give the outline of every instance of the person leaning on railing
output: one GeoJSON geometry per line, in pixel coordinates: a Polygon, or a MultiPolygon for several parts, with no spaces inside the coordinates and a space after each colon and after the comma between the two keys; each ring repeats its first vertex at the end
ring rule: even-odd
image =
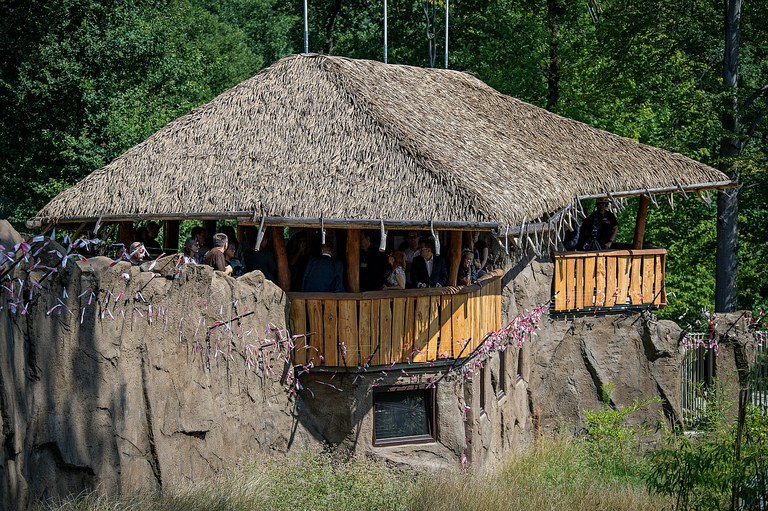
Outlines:
{"type": "Polygon", "coordinates": [[[447,285],[448,279],[448,274],[446,265],[442,258],[434,255],[434,240],[427,238],[423,238],[419,243],[420,256],[415,257],[412,264],[410,277],[412,285],[417,288],[436,287],[443,287],[447,285]]]}
{"type": "Polygon", "coordinates": [[[476,283],[478,278],[478,273],[474,261],[474,255],[473,250],[465,249],[462,254],[461,263],[459,267],[457,279],[457,284],[461,286],[465,286],[476,283]]]}
{"type": "Polygon", "coordinates": [[[386,276],[386,283],[383,287],[383,289],[406,289],[405,254],[401,251],[394,251],[388,255],[388,261],[390,268],[386,276]]]}

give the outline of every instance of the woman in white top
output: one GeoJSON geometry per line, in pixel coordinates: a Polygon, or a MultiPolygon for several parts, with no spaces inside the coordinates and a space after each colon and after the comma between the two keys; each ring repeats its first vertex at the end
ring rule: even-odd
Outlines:
{"type": "Polygon", "coordinates": [[[388,259],[391,268],[388,273],[384,289],[405,289],[406,284],[405,261],[405,257],[403,251],[395,251],[389,254],[388,259]]]}

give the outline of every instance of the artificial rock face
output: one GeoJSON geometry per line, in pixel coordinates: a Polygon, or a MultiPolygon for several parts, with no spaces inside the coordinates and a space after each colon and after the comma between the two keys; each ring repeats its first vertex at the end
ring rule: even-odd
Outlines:
{"type": "Polygon", "coordinates": [[[177,273],[172,256],[158,261],[151,272],[99,257],[69,265],[46,280],[25,314],[0,311],[0,377],[2,381],[2,441],[6,448],[0,457],[5,508],[20,507],[31,500],[97,488],[116,493],[149,490],[179,481],[209,477],[222,467],[254,461],[270,450],[286,451],[292,446],[311,448],[319,445],[296,420],[293,403],[283,382],[288,368],[283,356],[287,302],[284,292],[257,272],[236,280],[202,266],[190,266],[177,273]]]}
{"type": "MultiPolygon", "coordinates": [[[[475,469],[487,467],[534,440],[539,430],[583,428],[583,410],[601,406],[601,390],[608,382],[615,386],[613,402],[618,405],[658,395],[666,402],[635,416],[636,421],[656,421],[661,410],[672,423],[680,421],[680,329],[673,323],[638,314],[572,318],[542,318],[538,331],[520,348],[510,346],[502,360],[498,353],[483,361],[470,360],[475,369],[459,378],[442,378],[448,365],[374,369],[348,374],[314,370],[301,376],[301,390],[293,383],[286,318],[290,306],[284,292],[257,272],[235,279],[204,266],[179,267],[174,256],[138,267],[100,257],[76,263],[71,261],[38,283],[32,300],[11,312],[10,303],[19,296],[18,287],[0,296],[0,438],[0,479],[3,509],[22,508],[34,500],[97,489],[122,496],[211,477],[220,469],[255,462],[272,453],[327,448],[348,455],[365,455],[424,470],[441,470],[466,464],[475,469]],[[428,385],[435,381],[435,443],[378,447],[373,445],[374,416],[372,390],[373,385],[428,385]]],[[[533,261],[508,270],[504,280],[502,325],[549,300],[553,266],[533,261]]],[[[736,372],[749,357],[743,353],[745,329],[741,324],[720,334],[725,340],[717,366],[736,372]]],[[[0,225],[0,242],[11,247],[20,240],[17,233],[0,225]]],[[[18,265],[16,276],[26,278],[23,265],[18,265]]],[[[51,254],[48,265],[56,266],[58,257],[51,254]]],[[[31,274],[37,281],[46,271],[31,274]]]]}

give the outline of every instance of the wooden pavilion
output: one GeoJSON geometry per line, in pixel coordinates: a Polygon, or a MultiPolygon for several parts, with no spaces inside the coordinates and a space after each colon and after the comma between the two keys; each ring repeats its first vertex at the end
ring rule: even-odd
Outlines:
{"type": "Polygon", "coordinates": [[[53,223],[103,225],[120,223],[122,240],[132,241],[133,221],[164,220],[166,242],[171,250],[178,248],[179,220],[198,219],[212,232],[216,221],[225,219],[271,231],[278,268],[277,282],[291,297],[290,321],[294,332],[311,331],[310,340],[329,366],[429,361],[466,356],[485,334],[501,325],[501,273],[493,273],[476,286],[360,293],[359,274],[360,230],[415,230],[442,233],[448,247],[450,283],[455,286],[462,246],[471,230],[490,233],[507,246],[514,241],[540,253],[556,245],[585,199],[607,196],[616,201],[631,195],[642,196],[632,250],[595,253],[555,254],[555,310],[583,310],[598,306],[663,305],[664,250],[643,248],[644,217],[649,201],[661,194],[688,194],[733,186],[724,174],[702,163],[564,118],[500,93],[466,73],[317,55],[298,55],[285,58],[168,125],[53,199],[28,224],[36,227],[53,223]],[[344,230],[347,293],[302,293],[290,289],[290,275],[283,231],[285,227],[344,230]]]}

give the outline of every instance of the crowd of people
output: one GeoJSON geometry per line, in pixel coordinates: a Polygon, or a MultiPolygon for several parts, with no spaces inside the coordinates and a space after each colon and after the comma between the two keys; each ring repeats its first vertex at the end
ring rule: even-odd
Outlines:
{"type": "MultiPolygon", "coordinates": [[[[408,231],[403,237],[403,241],[394,250],[380,251],[376,233],[362,231],[360,237],[359,275],[361,292],[388,289],[429,288],[448,286],[448,266],[444,257],[435,253],[435,240],[430,237],[420,237],[418,231],[408,231]]],[[[257,270],[262,272],[267,280],[277,281],[277,264],[270,237],[266,235],[259,237],[256,229],[248,227],[242,231],[242,239],[238,240],[235,230],[227,225],[210,237],[203,226],[194,226],[183,244],[181,255],[185,264],[206,265],[235,277],[257,270]]],[[[288,262],[291,274],[290,290],[308,292],[345,292],[345,264],[336,257],[337,237],[331,231],[327,242],[315,244],[317,252],[313,255],[311,241],[318,241],[310,230],[296,232],[287,243],[288,262]]],[[[474,232],[471,246],[463,247],[457,285],[471,285],[486,272],[489,259],[488,244],[474,232]]],[[[149,222],[135,231],[137,240],[131,244],[125,256],[135,265],[161,255],[162,250],[157,240],[159,225],[155,222],[149,222]]]]}

